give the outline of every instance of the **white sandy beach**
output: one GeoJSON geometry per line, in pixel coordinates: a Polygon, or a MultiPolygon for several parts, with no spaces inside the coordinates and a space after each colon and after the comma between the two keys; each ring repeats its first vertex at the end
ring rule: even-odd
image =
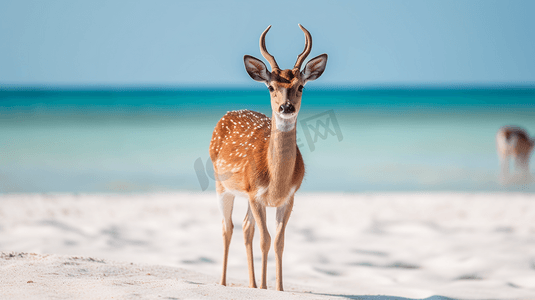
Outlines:
{"type": "MultiPolygon", "coordinates": [[[[463,299],[535,299],[535,195],[518,193],[476,194],[463,193],[321,194],[297,194],[295,207],[287,229],[284,257],[284,276],[285,292],[274,291],[275,268],[273,250],[268,265],[268,290],[248,289],[246,257],[241,226],[246,209],[245,200],[237,198],[234,213],[235,230],[229,256],[228,287],[218,286],[222,254],[221,221],[213,191],[201,193],[93,195],[49,195],[7,194],[0,197],[0,299],[247,299],[390,299],[441,299],[445,297],[463,299]]],[[[254,246],[257,280],[260,272],[258,237],[256,233],[254,246]]],[[[268,210],[270,232],[274,232],[274,210],[268,210]]]]}

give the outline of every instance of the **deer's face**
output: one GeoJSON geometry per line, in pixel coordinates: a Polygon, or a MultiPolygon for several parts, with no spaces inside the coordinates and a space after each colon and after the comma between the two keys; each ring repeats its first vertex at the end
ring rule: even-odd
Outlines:
{"type": "Polygon", "coordinates": [[[268,88],[270,94],[272,111],[278,130],[283,131],[289,131],[294,129],[298,113],[300,109],[303,90],[305,84],[320,77],[326,67],[327,58],[326,54],[319,55],[308,62],[302,72],[301,65],[310,52],[312,42],[310,33],[300,25],[299,25],[305,33],[306,39],[306,44],[305,49],[298,58],[296,64],[293,69],[280,70],[273,56],[270,55],[265,47],[265,36],[270,27],[265,30],[260,39],[260,46],[262,54],[270,63],[272,71],[268,71],[264,63],[256,58],[248,55],[243,56],[246,69],[251,78],[257,81],[264,82],[268,88]]]}
{"type": "Polygon", "coordinates": [[[296,117],[299,111],[301,103],[301,100],[304,84],[300,77],[298,70],[276,70],[271,73],[271,79],[268,84],[268,88],[270,93],[272,112],[277,114],[282,118],[289,118],[296,117]]]}

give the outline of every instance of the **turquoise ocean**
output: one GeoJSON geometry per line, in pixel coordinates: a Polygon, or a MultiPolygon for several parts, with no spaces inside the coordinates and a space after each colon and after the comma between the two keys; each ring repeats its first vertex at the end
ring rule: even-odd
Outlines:
{"type": "MultiPolygon", "coordinates": [[[[209,192],[214,190],[208,148],[214,126],[227,111],[242,109],[256,110],[271,116],[268,91],[258,90],[206,88],[194,90],[166,89],[69,89],[17,88],[0,90],[0,193],[84,193],[186,191],[209,192]]],[[[305,90],[297,125],[298,143],[306,164],[306,175],[301,191],[313,192],[480,191],[512,191],[535,192],[534,185],[503,188],[498,183],[498,162],[495,145],[495,134],[502,125],[517,125],[525,128],[531,135],[535,135],[535,87],[478,88],[416,88],[381,88],[305,90]]],[[[529,170],[535,174],[533,163],[529,170]]]]}

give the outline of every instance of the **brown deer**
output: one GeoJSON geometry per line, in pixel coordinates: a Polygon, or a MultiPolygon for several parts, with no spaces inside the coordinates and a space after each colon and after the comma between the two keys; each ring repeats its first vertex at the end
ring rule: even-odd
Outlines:
{"type": "Polygon", "coordinates": [[[514,158],[516,171],[519,171],[521,176],[526,177],[530,179],[531,177],[529,173],[529,160],[534,147],[535,142],[529,136],[525,130],[519,127],[513,126],[504,126],[497,131],[496,140],[497,150],[500,161],[500,169],[501,179],[504,184],[509,180],[509,159],[510,157],[514,158]]]}
{"type": "Polygon", "coordinates": [[[248,55],[244,56],[245,68],[252,79],[265,83],[269,90],[273,117],[269,118],[262,113],[246,110],[228,112],[222,117],[215,127],[210,145],[210,156],[213,163],[216,180],[216,190],[222,215],[224,250],[222,275],[220,285],[226,285],[226,275],[229,247],[233,231],[232,213],[235,196],[240,196],[248,199],[248,210],[243,223],[243,230],[249,270],[249,287],[256,288],[252,247],[255,223],[259,227],[262,256],[262,274],[260,288],[267,289],[266,278],[267,258],[271,243],[271,238],[266,226],[266,207],[276,207],[277,232],[274,244],[276,260],[276,289],[282,292],[282,256],[284,245],[285,228],[290,216],[294,202],[294,194],[299,189],[303,179],[305,170],[303,160],[296,143],[296,121],[301,105],[301,99],[304,85],[309,81],[319,78],[325,69],[327,58],[326,54],[319,55],[308,62],[302,72],[300,68],[311,50],[312,40],[310,33],[299,24],[306,37],[305,49],[298,57],[293,69],[280,70],[273,56],[266,50],[265,37],[271,26],[267,27],[260,37],[260,47],[261,53],[271,66],[271,73],[267,70],[266,65],[260,60],[248,55]]]}

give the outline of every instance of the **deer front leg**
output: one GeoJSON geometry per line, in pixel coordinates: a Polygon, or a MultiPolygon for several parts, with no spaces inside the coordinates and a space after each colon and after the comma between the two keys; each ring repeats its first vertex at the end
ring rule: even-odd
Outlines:
{"type": "Polygon", "coordinates": [[[249,202],[250,206],[252,212],[257,225],[259,229],[260,237],[260,246],[262,253],[262,271],[261,282],[260,289],[267,289],[267,261],[268,253],[270,246],[271,242],[271,238],[267,229],[266,220],[266,211],[265,207],[261,204],[256,202],[251,198],[249,202]]]}
{"type": "Polygon", "coordinates": [[[227,267],[229,248],[233,231],[232,214],[234,199],[234,195],[228,193],[224,193],[218,194],[218,198],[221,212],[223,217],[222,224],[222,231],[224,246],[223,263],[221,280],[220,285],[226,285],[226,277],[227,267]]]}
{"type": "Polygon", "coordinates": [[[507,155],[501,154],[499,155],[500,169],[500,176],[499,178],[500,182],[502,185],[507,184],[507,183],[509,179],[509,168],[510,170],[509,163],[509,158],[507,155]]]}
{"type": "Polygon", "coordinates": [[[530,175],[529,164],[529,154],[524,154],[520,155],[517,155],[515,162],[519,175],[519,181],[518,183],[524,184],[528,184],[533,182],[533,178],[531,174],[530,175]]]}
{"type": "Polygon", "coordinates": [[[283,291],[282,266],[282,258],[284,247],[285,231],[286,225],[289,219],[293,207],[294,199],[293,194],[290,199],[286,204],[282,206],[277,208],[276,216],[277,226],[277,233],[274,246],[275,247],[276,267],[276,289],[279,291],[283,291]]]}
{"type": "Polygon", "coordinates": [[[249,275],[249,287],[253,288],[257,288],[254,271],[254,261],[252,243],[254,235],[255,221],[254,217],[249,204],[247,213],[245,218],[243,222],[243,232],[247,255],[249,275]]]}

